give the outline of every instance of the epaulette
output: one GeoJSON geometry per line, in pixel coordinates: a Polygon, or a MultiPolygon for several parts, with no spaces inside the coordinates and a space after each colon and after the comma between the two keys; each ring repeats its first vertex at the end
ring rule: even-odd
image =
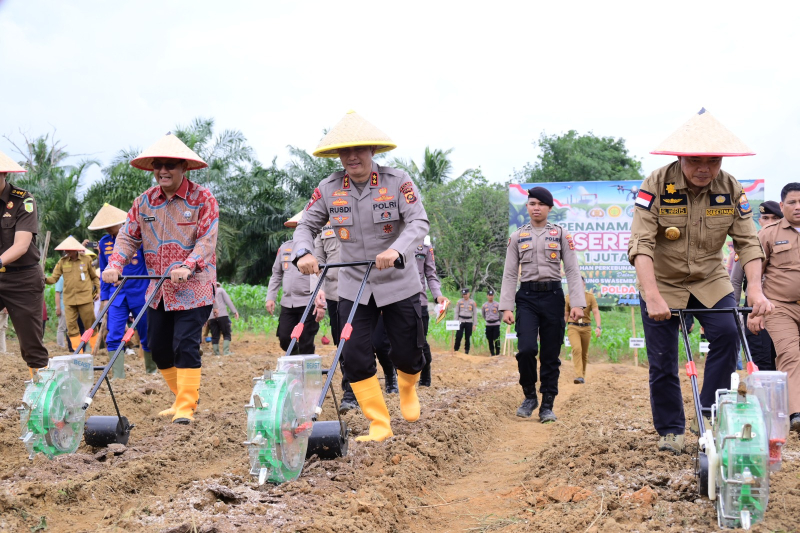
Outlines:
{"type": "Polygon", "coordinates": [[[343,169],[342,171],[339,171],[335,172],[323,180],[320,184],[328,183],[337,180],[342,179],[346,173],[343,169]]]}
{"type": "Polygon", "coordinates": [[[28,195],[27,191],[13,187],[12,187],[10,191],[10,195],[16,196],[20,198],[24,198],[27,193],[28,195]]]}

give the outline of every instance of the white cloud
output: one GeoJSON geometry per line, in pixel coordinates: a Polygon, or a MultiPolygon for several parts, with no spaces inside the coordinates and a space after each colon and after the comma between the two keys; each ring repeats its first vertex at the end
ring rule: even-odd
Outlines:
{"type": "MultiPolygon", "coordinates": [[[[625,138],[631,154],[642,158],[646,173],[669,161],[647,153],[702,105],[758,152],[757,157],[725,160],[725,168],[741,178],[768,178],[768,195],[776,194],[770,186],[794,178],[789,170],[800,165],[793,141],[798,138],[800,75],[795,66],[797,5],[784,3],[777,8],[733,2],[612,3],[574,2],[551,3],[498,1],[485,3],[407,1],[399,4],[368,2],[237,2],[141,0],[133,3],[4,0],[0,5],[0,60],[6,76],[0,103],[0,133],[13,134],[19,129],[34,135],[57,129],[59,137],[76,153],[91,153],[107,162],[122,147],[148,145],[169,129],[200,116],[216,118],[218,127],[243,130],[261,159],[285,161],[287,144],[313,149],[323,132],[352,107],[385,131],[400,145],[395,155],[420,159],[425,146],[452,148],[456,172],[479,165],[491,179],[503,180],[537,155],[532,143],[542,131],[559,133],[571,130],[625,138]]],[[[8,143],[0,139],[0,150],[10,151],[8,143]]]]}

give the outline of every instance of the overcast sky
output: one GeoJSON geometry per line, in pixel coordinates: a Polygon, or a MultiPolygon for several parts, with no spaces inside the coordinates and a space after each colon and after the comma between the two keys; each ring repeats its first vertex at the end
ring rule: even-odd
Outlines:
{"type": "MultiPolygon", "coordinates": [[[[312,150],[327,129],[352,108],[385,132],[399,145],[392,155],[421,160],[425,146],[456,149],[451,156],[457,173],[480,165],[488,178],[500,181],[537,156],[533,142],[543,130],[553,135],[570,130],[624,138],[632,155],[642,159],[645,175],[672,158],[647,154],[703,105],[756,152],[756,157],[728,158],[722,166],[740,179],[767,179],[767,197],[774,197],[784,182],[799,181],[800,153],[800,71],[798,67],[800,2],[703,2],[440,2],[435,0],[394,2],[143,0],[132,2],[41,0],[0,0],[0,58],[3,80],[0,96],[0,133],[21,141],[20,130],[34,137],[55,130],[70,153],[89,154],[105,163],[122,147],[146,147],[177,124],[188,124],[194,117],[214,117],[217,129],[241,129],[262,161],[287,162],[287,144],[312,150]]],[[[0,150],[14,156],[9,142],[0,138],[0,150]]]]}

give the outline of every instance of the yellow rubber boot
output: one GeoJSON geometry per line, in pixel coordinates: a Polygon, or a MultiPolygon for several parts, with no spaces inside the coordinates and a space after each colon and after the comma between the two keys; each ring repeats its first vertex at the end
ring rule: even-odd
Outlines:
{"type": "Polygon", "coordinates": [[[370,421],[369,434],[357,437],[356,441],[382,441],[393,436],[390,423],[390,417],[377,376],[374,376],[365,380],[351,383],[351,387],[366,418],[370,421]]]}
{"type": "Polygon", "coordinates": [[[193,415],[199,401],[199,391],[201,379],[201,368],[191,369],[177,368],[177,379],[178,393],[176,399],[176,412],[172,420],[173,423],[188,424],[194,420],[193,415]]]}
{"type": "MultiPolygon", "coordinates": [[[[80,335],[78,336],[70,336],[70,340],[73,350],[73,352],[77,349],[81,342],[81,338],[80,335]]],[[[86,351],[85,348],[84,351],[86,351]]]]}
{"type": "Polygon", "coordinates": [[[159,416],[167,417],[168,416],[175,416],[176,410],[178,389],[177,382],[177,369],[174,367],[166,369],[161,369],[160,371],[172,393],[177,397],[171,408],[159,412],[159,416]]]}
{"type": "Polygon", "coordinates": [[[420,373],[411,375],[398,370],[397,375],[400,400],[400,405],[401,413],[405,420],[411,422],[418,421],[420,414],[420,404],[416,389],[416,385],[420,377],[420,373]]]}

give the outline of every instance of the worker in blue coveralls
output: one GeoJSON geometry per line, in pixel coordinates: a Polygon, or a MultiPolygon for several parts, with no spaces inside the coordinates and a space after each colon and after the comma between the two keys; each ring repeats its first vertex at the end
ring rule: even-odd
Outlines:
{"type": "MultiPolygon", "coordinates": [[[[137,316],[145,304],[145,294],[150,280],[128,280],[112,303],[107,314],[108,334],[105,342],[110,356],[116,351],[122,341],[130,313],[137,316]]],[[[88,228],[90,231],[105,229],[107,233],[98,242],[99,268],[101,272],[107,267],[109,258],[113,252],[115,239],[127,217],[127,212],[105,203],[88,228]]],[[[144,357],[146,373],[150,374],[157,373],[158,369],[152,358],[147,341],[147,320],[145,316],[138,324],[137,328],[144,357]]],[[[139,248],[129,264],[123,270],[122,276],[139,275],[148,275],[142,249],[139,248]]],[[[124,350],[117,358],[112,368],[114,378],[125,378],[124,350]]],[[[108,301],[115,290],[115,286],[101,281],[101,301],[108,301]]]]}

